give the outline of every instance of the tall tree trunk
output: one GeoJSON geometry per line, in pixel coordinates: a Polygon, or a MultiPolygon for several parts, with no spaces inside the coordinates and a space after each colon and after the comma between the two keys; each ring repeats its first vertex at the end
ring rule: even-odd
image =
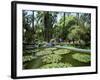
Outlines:
{"type": "Polygon", "coordinates": [[[63,33],[61,38],[65,39],[65,38],[64,34],[65,35],[64,31],[65,33],[64,27],[65,29],[65,11],[63,14],[64,19],[63,22],[64,20],[63,29],[63,33]]]}
{"type": "Polygon", "coordinates": [[[32,32],[31,30],[32,36],[32,43],[34,43],[34,38],[35,40],[34,33],[35,35],[34,24],[34,11],[31,12],[33,12],[32,17],[32,32]]]}
{"type": "Polygon", "coordinates": [[[45,41],[50,42],[50,39],[52,39],[52,25],[53,27],[52,22],[52,17],[53,17],[51,13],[49,12],[44,12],[44,29],[45,41]]]}
{"type": "Polygon", "coordinates": [[[49,42],[48,37],[49,33],[48,26],[48,17],[49,13],[48,12],[44,12],[44,35],[45,41],[49,42]]]}
{"type": "Polygon", "coordinates": [[[64,14],[64,22],[63,27],[65,27],[65,11],[64,14]]]}
{"type": "Polygon", "coordinates": [[[79,21],[80,17],[79,19],[79,13],[77,13],[77,17],[78,21],[77,19],[77,25],[79,25],[79,21]]]}

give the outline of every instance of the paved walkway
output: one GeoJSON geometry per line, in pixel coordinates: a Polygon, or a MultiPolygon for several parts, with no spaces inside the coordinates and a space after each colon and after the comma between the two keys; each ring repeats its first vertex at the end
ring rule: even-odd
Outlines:
{"type": "Polygon", "coordinates": [[[91,53],[91,50],[83,49],[76,48],[72,47],[62,46],[56,46],[56,48],[60,48],[67,49],[78,52],[91,53]]]}

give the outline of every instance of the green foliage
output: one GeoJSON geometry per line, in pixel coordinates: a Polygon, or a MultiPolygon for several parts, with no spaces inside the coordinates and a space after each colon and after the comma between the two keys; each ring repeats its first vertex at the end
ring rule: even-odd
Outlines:
{"type": "Polygon", "coordinates": [[[55,54],[48,54],[50,55],[46,55],[42,57],[43,64],[44,63],[57,63],[63,58],[59,55],[55,54]]]}
{"type": "Polygon", "coordinates": [[[63,12],[57,12],[41,11],[32,11],[24,10],[23,13],[23,39],[24,39],[23,41],[28,43],[32,43],[36,42],[33,40],[38,39],[38,41],[43,41],[50,42],[51,39],[55,38],[55,40],[59,38],[61,38],[65,40],[81,40],[85,42],[85,44],[84,46],[87,46],[85,47],[89,46],[90,48],[90,41],[91,37],[89,36],[91,36],[90,32],[91,34],[91,15],[88,13],[77,13],[65,12],[67,13],[63,12]],[[85,35],[85,39],[84,37],[85,35]]]}
{"type": "Polygon", "coordinates": [[[60,49],[53,52],[56,54],[66,54],[70,53],[70,50],[64,49],[60,49]]]}
{"type": "Polygon", "coordinates": [[[91,61],[91,56],[88,54],[76,53],[71,56],[76,60],[77,60],[81,62],[87,63],[91,61]]]}
{"type": "Polygon", "coordinates": [[[57,49],[58,48],[47,48],[43,50],[48,51],[50,50],[53,51],[57,49]]]}
{"type": "Polygon", "coordinates": [[[59,62],[61,63],[55,63],[47,64],[41,67],[42,68],[46,68],[44,69],[49,68],[62,68],[71,67],[73,66],[69,63],[63,63],[59,62]]]}
{"type": "Polygon", "coordinates": [[[75,16],[66,16],[65,19],[65,26],[63,26],[64,22],[64,18],[63,16],[60,20],[60,24],[62,25],[59,25],[63,27],[67,26],[71,26],[75,24],[76,23],[76,19],[75,16]]]}
{"type": "Polygon", "coordinates": [[[36,59],[36,57],[30,56],[23,56],[23,62],[30,61],[34,59],[36,59]]]}
{"type": "Polygon", "coordinates": [[[69,29],[70,33],[69,32],[68,37],[70,40],[74,39],[78,40],[81,39],[81,36],[85,35],[85,31],[86,30],[82,29],[82,27],[75,25],[73,26],[69,29]]]}
{"type": "Polygon", "coordinates": [[[68,34],[70,31],[68,31],[69,28],[77,23],[76,21],[76,17],[74,16],[68,16],[64,18],[66,19],[65,20],[64,22],[62,17],[60,21],[60,27],[61,25],[60,29],[62,32],[61,31],[61,35],[65,40],[67,38],[68,34]],[[65,26],[64,24],[65,22],[65,26]],[[64,26],[63,27],[63,25],[64,25],[64,26]]]}
{"type": "Polygon", "coordinates": [[[48,55],[52,53],[52,51],[47,49],[48,50],[44,49],[46,50],[42,50],[36,53],[37,56],[46,55],[48,55]]]}
{"type": "Polygon", "coordinates": [[[66,49],[49,48],[43,48],[45,49],[40,48],[42,49],[36,49],[37,53],[36,51],[35,56],[31,56],[32,52],[30,55],[28,52],[26,56],[26,53],[23,57],[23,68],[26,68],[24,69],[29,68],[27,69],[33,68],[31,69],[38,68],[44,68],[42,69],[46,68],[44,69],[49,68],[65,68],[70,67],[74,66],[72,67],[76,67],[80,66],[78,67],[85,66],[90,66],[90,64],[91,58],[90,60],[91,55],[87,53],[77,53],[70,51],[66,49]],[[47,50],[47,54],[46,52],[47,50]],[[42,53],[39,53],[40,52],[42,53]]]}
{"type": "MultiPolygon", "coordinates": [[[[83,63],[84,61],[84,65],[86,62],[86,64],[92,60],[90,60],[90,56],[89,54],[75,53],[71,53],[71,51],[66,49],[63,49],[53,48],[58,46],[62,47],[64,46],[77,47],[78,45],[78,48],[89,48],[90,50],[91,44],[91,14],[89,13],[65,12],[61,12],[43,11],[37,11],[27,10],[23,10],[23,43],[32,44],[33,48],[39,48],[37,49],[29,50],[24,52],[23,55],[23,62],[29,61],[32,65],[36,65],[31,63],[31,60],[36,59],[37,56],[37,63],[40,62],[41,64],[38,66],[44,65],[40,68],[56,68],[67,67],[71,67],[74,62],[74,59],[77,63],[83,63]],[[50,43],[55,44],[50,46],[49,46],[48,44],[50,43]],[[33,52],[35,57],[31,56],[32,54],[33,52]],[[43,48],[45,47],[51,47],[49,48],[43,48]],[[60,40],[61,38],[62,40],[62,41],[60,40]],[[73,60],[73,62],[70,61],[73,60]],[[64,60],[66,61],[63,61],[64,60]],[[70,62],[67,62],[68,61],[70,62]]],[[[23,50],[25,50],[25,46],[23,46],[23,50]]],[[[80,64],[79,65],[80,67],[80,64]]]]}

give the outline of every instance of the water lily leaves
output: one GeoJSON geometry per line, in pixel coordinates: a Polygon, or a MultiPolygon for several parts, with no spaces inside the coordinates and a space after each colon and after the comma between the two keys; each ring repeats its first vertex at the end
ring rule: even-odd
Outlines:
{"type": "Polygon", "coordinates": [[[46,55],[42,57],[43,64],[44,63],[57,63],[63,58],[59,55],[55,54],[49,54],[51,55],[46,55]]]}
{"type": "Polygon", "coordinates": [[[51,54],[53,52],[50,50],[42,50],[38,52],[37,51],[36,56],[40,56],[48,54],[51,54]]]}
{"type": "Polygon", "coordinates": [[[91,61],[91,56],[88,54],[76,53],[77,54],[73,54],[72,57],[77,60],[81,62],[82,62],[86,63],[91,61]]]}
{"type": "Polygon", "coordinates": [[[69,63],[63,63],[59,62],[61,63],[55,63],[43,65],[41,68],[62,68],[71,67],[73,66],[69,63]]]}
{"type": "Polygon", "coordinates": [[[56,54],[65,54],[70,53],[70,50],[64,49],[60,49],[53,52],[56,54]]]}
{"type": "Polygon", "coordinates": [[[36,59],[36,57],[30,56],[23,56],[23,62],[30,61],[33,59],[36,59]]]}

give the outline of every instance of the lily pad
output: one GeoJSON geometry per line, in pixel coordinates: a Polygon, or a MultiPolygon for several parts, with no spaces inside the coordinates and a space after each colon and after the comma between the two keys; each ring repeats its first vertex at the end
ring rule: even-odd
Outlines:
{"type": "Polygon", "coordinates": [[[72,57],[77,60],[81,62],[87,63],[91,61],[91,56],[89,54],[79,53],[75,53],[77,54],[73,54],[72,57]]]}
{"type": "Polygon", "coordinates": [[[48,54],[51,54],[53,52],[50,50],[42,50],[44,51],[40,51],[36,53],[36,56],[40,56],[48,54]]]}
{"type": "Polygon", "coordinates": [[[59,62],[62,58],[60,55],[54,54],[49,54],[51,55],[47,55],[42,57],[42,61],[45,63],[55,63],[59,62]]]}
{"type": "Polygon", "coordinates": [[[56,54],[65,54],[70,53],[70,50],[64,49],[60,49],[53,52],[56,54]]]}
{"type": "Polygon", "coordinates": [[[71,67],[73,66],[69,63],[54,63],[50,64],[47,64],[41,67],[42,68],[62,68],[71,67]]]}
{"type": "Polygon", "coordinates": [[[33,59],[36,59],[36,57],[30,56],[23,56],[23,62],[30,61],[33,59]]]}

